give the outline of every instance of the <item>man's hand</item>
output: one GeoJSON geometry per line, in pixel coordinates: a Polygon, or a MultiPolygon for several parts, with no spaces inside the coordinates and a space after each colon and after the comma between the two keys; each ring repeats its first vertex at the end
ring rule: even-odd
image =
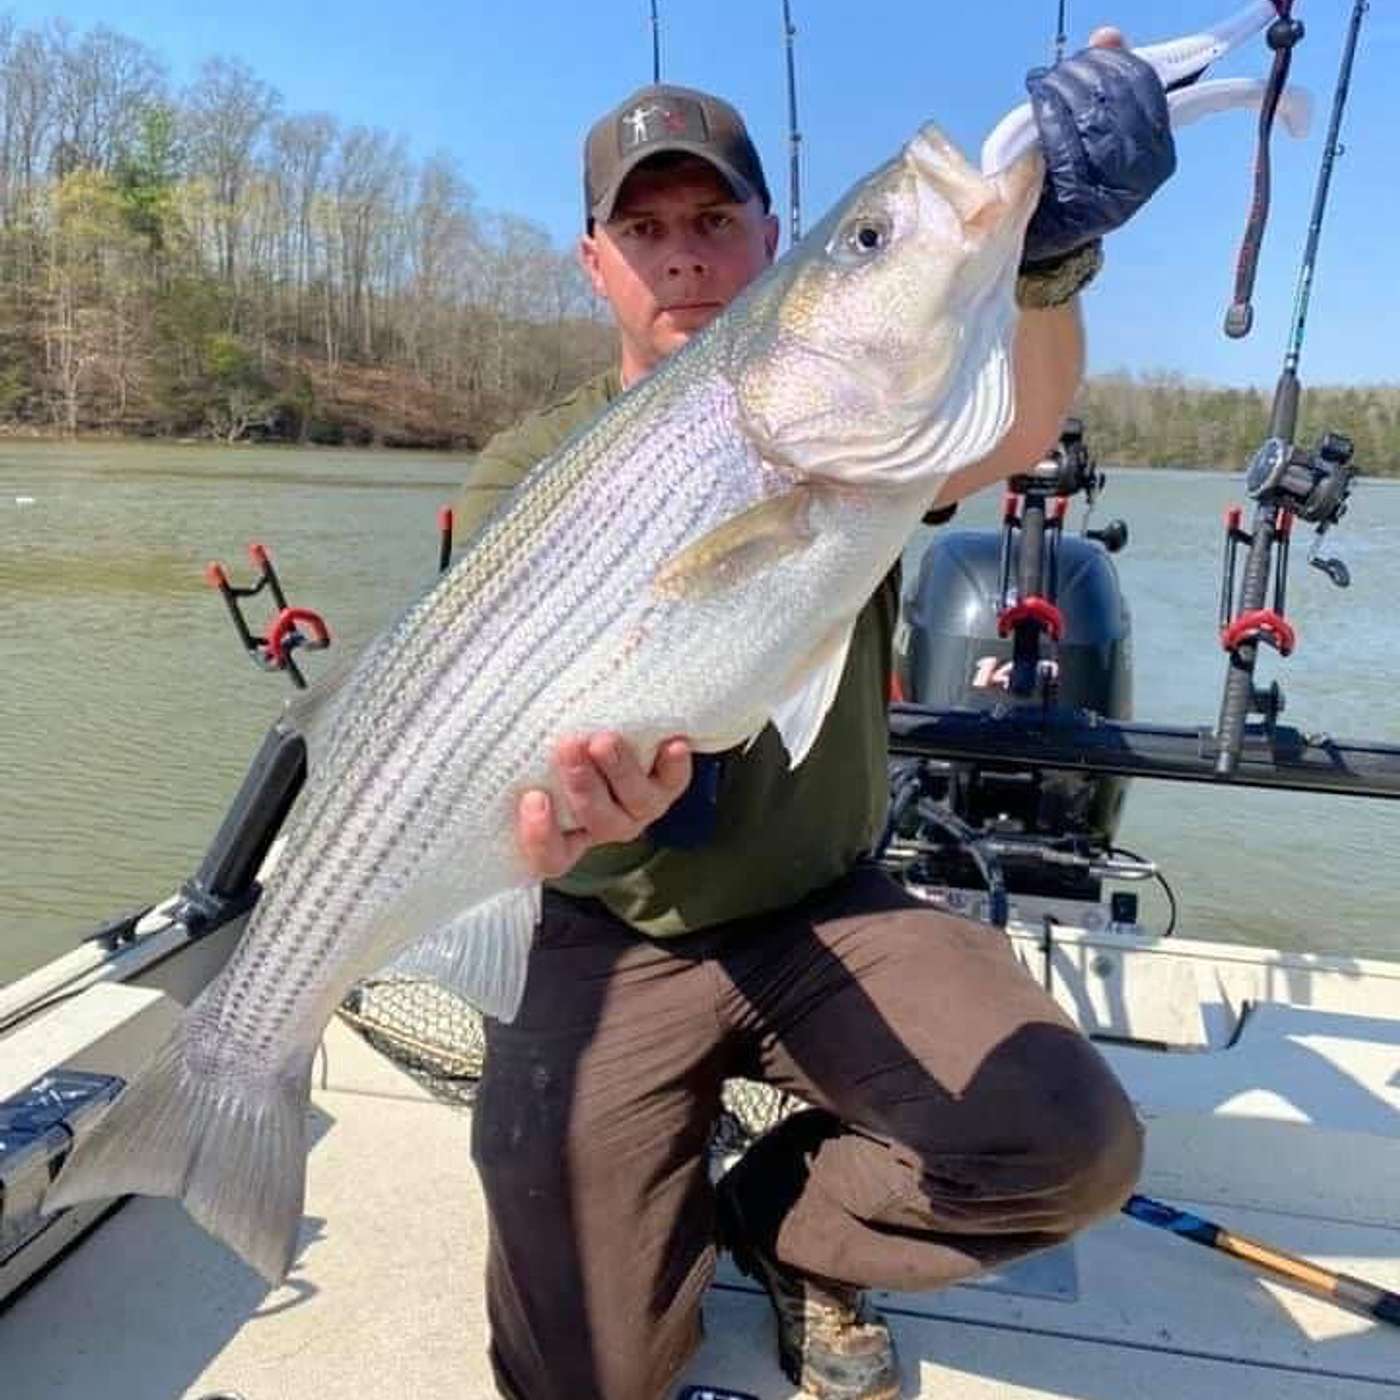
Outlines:
{"type": "Polygon", "coordinates": [[[650,824],[658,820],[689,786],[692,770],[690,747],[684,739],[672,738],[661,744],[650,772],[644,770],[634,750],[614,732],[606,731],[561,741],[556,748],[553,766],[578,828],[563,833],[550,794],[538,789],[524,793],[518,806],[517,839],[527,865],[542,880],[564,875],[593,845],[634,840],[650,824]]]}
{"type": "Polygon", "coordinates": [[[1107,27],[1094,31],[1088,48],[1049,69],[1033,69],[1026,79],[1047,169],[1044,193],[1028,227],[1023,255],[1029,264],[1056,259],[1120,227],[1175,170],[1176,158],[1165,91],[1151,66],[1126,51],[1121,31],[1107,27]]]}
{"type": "MultiPolygon", "coordinates": [[[[1028,467],[1053,448],[1082,376],[1084,349],[1077,302],[1072,298],[1022,311],[1015,344],[1015,415],[1009,430],[992,453],[952,474],[942,485],[933,504],[942,508],[1028,467]]],[[[1126,42],[1118,29],[1106,27],[1093,31],[1089,50],[1050,71],[1055,85],[1074,76],[1076,65],[1124,62],[1146,72],[1143,83],[1161,123],[1130,95],[1120,113],[1116,99],[1108,102],[1100,115],[1109,121],[1109,154],[1113,148],[1112,121],[1122,120],[1121,136],[1146,143],[1133,148],[1126,163],[1129,188],[1144,189],[1143,183],[1132,185],[1132,171],[1145,164],[1153,190],[1175,165],[1162,88],[1151,68],[1122,51],[1126,42]]],[[[1111,183],[1107,190],[1054,183],[1057,137],[1047,137],[1045,121],[1040,122],[1048,169],[1046,186],[1026,238],[1022,275],[1040,268],[1053,269],[1060,259],[1032,241],[1038,226],[1064,224],[1056,207],[1065,193],[1083,202],[1070,211],[1083,223],[1068,248],[1091,240],[1121,223],[1146,197],[1146,192],[1129,208],[1118,201],[1122,191],[1111,187],[1112,171],[1097,165],[1088,174],[1111,183]]],[[[1075,81],[1068,84],[1067,110],[1076,120],[1060,123],[1065,168],[1072,177],[1099,147],[1080,134],[1079,118],[1091,119],[1099,110],[1094,90],[1075,81]]],[[[1032,96],[1039,120],[1041,106],[1032,96]]]]}

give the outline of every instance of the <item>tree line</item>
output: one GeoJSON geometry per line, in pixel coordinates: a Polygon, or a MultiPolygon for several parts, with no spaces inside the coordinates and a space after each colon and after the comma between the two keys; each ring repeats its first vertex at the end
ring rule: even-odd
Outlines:
{"type": "MultiPolygon", "coordinates": [[[[241,62],[214,57],[180,89],[152,49],[104,25],[81,33],[59,20],[26,29],[0,14],[0,429],[471,446],[519,414],[556,396],[612,359],[615,339],[573,258],[529,220],[479,208],[469,182],[450,155],[413,160],[402,137],[319,113],[287,112],[281,95],[241,62]]],[[[1261,391],[1214,388],[1167,375],[1090,379],[1078,405],[1101,461],[1143,465],[1238,466],[1265,434],[1269,397],[1261,391]]],[[[1400,474],[1400,387],[1308,390],[1304,398],[1304,433],[1333,427],[1353,436],[1363,471],[1400,474]]]]}
{"type": "Polygon", "coordinates": [[[286,437],[298,440],[469,443],[607,362],[614,344],[574,259],[527,219],[482,210],[461,170],[448,155],[411,160],[403,138],[319,113],[288,113],[280,95],[240,61],[213,58],[179,91],[152,50],[104,25],[79,33],[60,21],[26,29],[0,15],[0,422],[50,430],[286,437]]]}
{"type": "MultiPolygon", "coordinates": [[[[1089,378],[1082,387],[1076,408],[1096,456],[1104,463],[1195,468],[1243,468],[1266,436],[1273,390],[1225,388],[1193,383],[1176,374],[1116,375],[1089,378]]],[[[1312,446],[1325,431],[1341,432],[1354,441],[1356,467],[1365,475],[1400,475],[1400,385],[1305,388],[1301,400],[1298,442],[1312,446]]]]}

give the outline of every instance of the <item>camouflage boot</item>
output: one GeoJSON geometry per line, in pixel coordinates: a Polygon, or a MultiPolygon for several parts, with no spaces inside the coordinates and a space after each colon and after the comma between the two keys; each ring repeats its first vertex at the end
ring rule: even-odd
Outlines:
{"type": "Polygon", "coordinates": [[[792,1383],[817,1400],[898,1400],[900,1381],[891,1335],[884,1320],[866,1301],[858,1288],[829,1281],[820,1282],[785,1269],[748,1239],[732,1186],[723,1178],[715,1190],[719,1246],[729,1249],[741,1271],[765,1287],[776,1315],[780,1367],[792,1383]]]}

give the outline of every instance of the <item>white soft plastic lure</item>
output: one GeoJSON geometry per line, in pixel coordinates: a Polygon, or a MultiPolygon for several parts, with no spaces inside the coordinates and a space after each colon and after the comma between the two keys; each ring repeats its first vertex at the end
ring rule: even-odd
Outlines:
{"type": "MultiPolygon", "coordinates": [[[[1214,62],[1269,25],[1278,15],[1272,0],[1256,0],[1231,16],[1193,34],[1129,50],[1152,66],[1168,91],[1168,100],[1173,128],[1183,126],[1209,114],[1233,108],[1260,106],[1266,84],[1254,79],[1198,80],[1214,62]]],[[[983,142],[980,167],[985,175],[1006,169],[1035,145],[1037,133],[1030,103],[1023,103],[1002,119],[983,142]]],[[[1280,98],[1279,115],[1290,136],[1305,136],[1310,121],[1311,104],[1306,92],[1290,87],[1280,98]]]]}

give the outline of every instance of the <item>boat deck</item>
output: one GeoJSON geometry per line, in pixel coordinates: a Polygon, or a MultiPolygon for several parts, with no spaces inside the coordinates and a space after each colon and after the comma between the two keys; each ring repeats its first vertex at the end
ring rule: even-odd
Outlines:
{"type": "MultiPolygon", "coordinates": [[[[245,1400],[487,1400],[492,1394],[480,1291],[485,1225],[469,1153],[470,1111],[445,1106],[341,1023],[332,1022],[316,1065],[308,1196],[300,1256],[286,1285],[272,1291],[169,1201],[133,1200],[0,1311],[4,1400],[173,1400],[231,1393],[245,1400]]],[[[1121,1216],[1003,1275],[933,1295],[880,1295],[899,1345],[907,1395],[959,1400],[1009,1397],[1145,1400],[1228,1394],[1247,1400],[1375,1400],[1400,1392],[1400,1331],[1260,1278],[1235,1261],[1121,1216]]],[[[1400,1018],[1268,1005],[1249,1019],[1236,1045],[1204,1054],[1168,1054],[1114,1047],[1109,1052],[1149,1123],[1149,1163],[1142,1189],[1318,1262],[1400,1290],[1400,1018]]],[[[705,1304],[707,1342],[682,1379],[781,1400],[796,1394],[773,1361],[772,1322],[765,1299],[724,1264],[705,1304]]],[[[106,987],[105,996],[163,997],[146,989],[106,987]]]]}

